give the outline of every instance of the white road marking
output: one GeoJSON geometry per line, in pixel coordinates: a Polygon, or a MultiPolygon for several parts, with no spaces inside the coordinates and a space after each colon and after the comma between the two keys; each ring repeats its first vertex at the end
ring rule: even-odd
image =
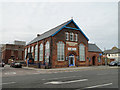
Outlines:
{"type": "Polygon", "coordinates": [[[7,84],[13,84],[17,82],[7,82],[9,83],[4,83],[0,84],[0,85],[7,84]]]}
{"type": "Polygon", "coordinates": [[[82,79],[80,80],[69,81],[63,82],[59,81],[55,81],[44,83],[45,84],[65,84],[77,82],[86,81],[89,79],[82,79]]]}
{"type": "Polygon", "coordinates": [[[16,74],[16,72],[6,72],[8,73],[3,73],[6,74],[16,74]]]}
{"type": "Polygon", "coordinates": [[[108,74],[112,75],[117,74],[119,73],[111,73],[113,74],[109,73],[104,73],[102,74],[96,74],[99,75],[110,75],[108,74]]]}
{"type": "Polygon", "coordinates": [[[78,77],[82,77],[80,76],[70,76],[68,77],[64,77],[56,78],[44,79],[41,80],[50,80],[61,79],[67,78],[78,77]]]}
{"type": "Polygon", "coordinates": [[[91,88],[101,87],[105,86],[112,85],[112,83],[110,83],[106,84],[98,85],[87,87],[84,89],[91,88]]]}
{"type": "Polygon", "coordinates": [[[109,73],[105,73],[103,74],[96,74],[99,75],[107,75],[109,73]]]}

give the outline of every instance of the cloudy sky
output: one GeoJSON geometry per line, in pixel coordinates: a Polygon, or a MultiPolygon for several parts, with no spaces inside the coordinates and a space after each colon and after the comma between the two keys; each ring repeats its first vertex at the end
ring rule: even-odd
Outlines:
{"type": "Polygon", "coordinates": [[[63,23],[71,19],[72,16],[74,20],[77,24],[79,26],[89,39],[89,42],[97,44],[103,51],[105,49],[103,48],[109,49],[113,47],[118,45],[118,3],[116,2],[8,2],[6,3],[2,3],[2,5],[0,11],[1,12],[3,12],[0,15],[2,17],[2,21],[0,24],[0,34],[0,44],[11,43],[13,43],[14,40],[19,40],[26,41],[27,43],[37,36],[35,35],[37,34],[41,34],[50,29],[54,28],[54,27],[63,23]]]}

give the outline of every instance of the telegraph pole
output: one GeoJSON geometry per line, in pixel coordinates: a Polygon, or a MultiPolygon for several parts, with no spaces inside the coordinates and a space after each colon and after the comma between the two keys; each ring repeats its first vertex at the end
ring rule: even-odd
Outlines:
{"type": "Polygon", "coordinates": [[[106,48],[104,48],[105,58],[105,65],[107,65],[107,58],[106,51],[105,53],[106,48]]]}

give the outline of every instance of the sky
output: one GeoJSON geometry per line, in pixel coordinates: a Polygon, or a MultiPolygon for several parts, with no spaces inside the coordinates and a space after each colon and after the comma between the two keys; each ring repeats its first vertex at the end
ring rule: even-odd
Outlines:
{"type": "Polygon", "coordinates": [[[94,43],[103,50],[106,49],[110,49],[114,46],[118,46],[118,3],[116,2],[4,2],[1,4],[0,13],[1,20],[0,25],[0,44],[13,43],[15,39],[16,40],[19,40],[29,42],[37,36],[37,34],[41,34],[71,19],[72,16],[73,18],[73,19],[85,34],[89,39],[89,43],[94,43]]]}

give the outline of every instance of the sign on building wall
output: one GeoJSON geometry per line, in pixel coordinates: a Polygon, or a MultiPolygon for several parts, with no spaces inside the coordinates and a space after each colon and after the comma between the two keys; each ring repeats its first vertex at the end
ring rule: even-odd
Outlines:
{"type": "Polygon", "coordinates": [[[72,51],[76,51],[76,48],[72,48],[68,47],[68,50],[72,51]]]}
{"type": "Polygon", "coordinates": [[[71,42],[65,42],[70,46],[74,46],[78,44],[79,43],[71,42]]]}

